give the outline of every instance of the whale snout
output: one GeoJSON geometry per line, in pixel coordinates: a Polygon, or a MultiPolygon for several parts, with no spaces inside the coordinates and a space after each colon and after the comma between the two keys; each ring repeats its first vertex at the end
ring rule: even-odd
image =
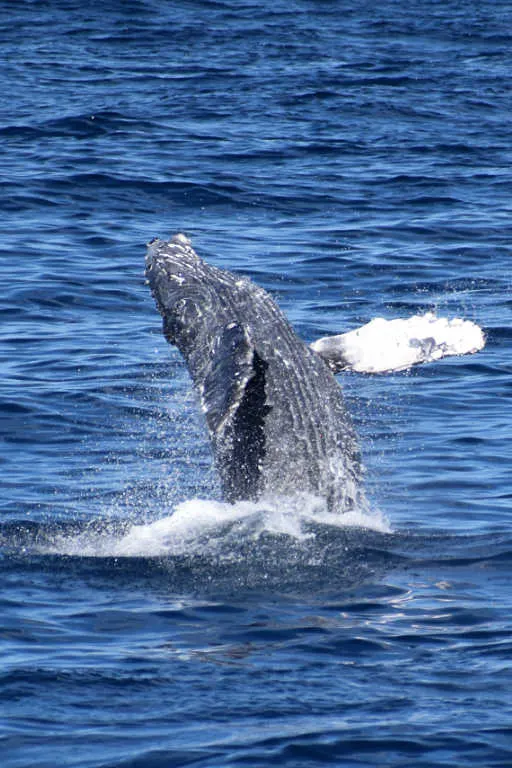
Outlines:
{"type": "Polygon", "coordinates": [[[146,276],[157,299],[161,298],[161,294],[165,292],[165,285],[176,288],[200,280],[203,263],[191,247],[191,241],[182,233],[174,235],[168,242],[156,237],[148,243],[145,259],[146,271],[146,276]]]}
{"type": "Polygon", "coordinates": [[[165,260],[169,265],[174,262],[175,264],[184,263],[188,261],[197,262],[198,258],[192,248],[190,239],[182,233],[178,233],[172,237],[168,242],[156,237],[150,240],[147,244],[147,249],[145,258],[146,270],[151,269],[158,259],[165,260]]]}
{"type": "Polygon", "coordinates": [[[210,279],[210,269],[191,247],[191,241],[183,233],[175,234],[169,241],[156,238],[148,243],[145,260],[146,264],[146,277],[163,319],[164,333],[169,342],[178,346],[185,355],[199,334],[206,330],[207,322],[206,318],[216,301],[215,282],[210,279]]]}

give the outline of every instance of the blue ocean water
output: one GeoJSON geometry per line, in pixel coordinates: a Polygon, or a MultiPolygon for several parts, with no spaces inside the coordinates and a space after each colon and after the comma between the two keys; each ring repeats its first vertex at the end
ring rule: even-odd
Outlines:
{"type": "Polygon", "coordinates": [[[0,176],[0,274],[1,560],[1,752],[3,767],[321,766],[512,766],[511,299],[510,217],[512,210],[511,129],[512,5],[504,0],[367,1],[295,0],[254,3],[249,0],[129,0],[92,5],[72,0],[11,0],[0,8],[0,176]],[[426,310],[473,319],[485,329],[487,346],[475,356],[452,358],[390,376],[339,376],[361,438],[371,510],[366,527],[303,520],[299,531],[280,529],[261,509],[245,520],[226,519],[206,437],[183,362],[166,341],[142,272],[145,241],[186,231],[198,252],[215,264],[248,275],[272,292],[305,340],[352,329],[375,317],[404,317],[426,310]]]}

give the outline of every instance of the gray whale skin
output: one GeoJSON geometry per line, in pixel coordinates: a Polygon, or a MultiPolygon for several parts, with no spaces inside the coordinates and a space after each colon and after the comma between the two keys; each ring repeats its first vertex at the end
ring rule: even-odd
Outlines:
{"type": "Polygon", "coordinates": [[[210,265],[195,253],[188,238],[178,233],[168,242],[158,239],[149,242],[146,257],[146,275],[163,321],[163,332],[168,342],[177,346],[185,359],[204,413],[225,499],[230,502],[276,496],[314,495],[325,500],[332,511],[346,512],[361,504],[359,448],[356,435],[344,403],[341,389],[324,360],[300,340],[270,295],[248,279],[210,265]]]}

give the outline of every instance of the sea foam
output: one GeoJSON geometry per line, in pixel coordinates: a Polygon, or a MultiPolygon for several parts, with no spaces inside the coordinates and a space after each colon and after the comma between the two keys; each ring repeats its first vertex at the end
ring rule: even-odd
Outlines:
{"type": "Polygon", "coordinates": [[[78,533],[57,536],[39,548],[46,553],[84,557],[163,557],[167,556],[229,554],[231,544],[235,550],[244,544],[255,544],[262,535],[289,537],[294,544],[313,539],[318,526],[332,526],[338,528],[361,528],[386,533],[390,531],[387,520],[380,512],[361,509],[342,514],[331,513],[323,501],[313,496],[302,496],[293,498],[269,498],[254,502],[244,501],[233,504],[213,500],[191,499],[176,505],[171,514],[146,524],[134,524],[130,526],[90,526],[78,533]]]}

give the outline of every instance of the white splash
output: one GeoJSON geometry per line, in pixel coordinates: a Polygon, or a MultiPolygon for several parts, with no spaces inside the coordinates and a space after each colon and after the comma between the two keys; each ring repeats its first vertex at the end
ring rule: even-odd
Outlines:
{"type": "Polygon", "coordinates": [[[302,497],[295,499],[271,499],[254,502],[240,502],[233,504],[197,499],[189,500],[178,505],[172,515],[146,525],[135,525],[115,545],[115,556],[152,556],[208,553],[222,540],[223,546],[231,539],[238,543],[249,540],[256,541],[263,534],[285,535],[297,540],[311,538],[315,535],[307,530],[307,524],[312,523],[344,527],[360,527],[389,533],[389,526],[381,514],[359,511],[341,515],[328,512],[325,504],[314,497],[302,497]]]}
{"type": "Polygon", "coordinates": [[[481,328],[473,322],[459,318],[450,319],[436,316],[433,312],[422,315],[415,315],[409,318],[388,320],[381,318],[376,318],[362,327],[344,334],[322,338],[310,345],[316,352],[326,359],[335,370],[351,370],[363,373],[381,373],[405,370],[419,363],[435,361],[447,356],[471,354],[481,350],[485,345],[485,337],[481,328]]]}
{"type": "Polygon", "coordinates": [[[276,498],[261,500],[257,502],[239,502],[235,504],[199,499],[191,499],[177,505],[171,514],[148,524],[134,524],[122,533],[91,528],[76,534],[57,537],[41,549],[46,553],[84,557],[153,557],[191,555],[211,555],[221,551],[229,554],[230,544],[256,543],[263,534],[288,536],[296,542],[313,539],[315,535],[309,528],[311,524],[327,525],[339,528],[363,528],[385,533],[390,531],[387,521],[379,511],[357,510],[343,514],[329,512],[325,503],[312,495],[293,498],[276,498]]]}

